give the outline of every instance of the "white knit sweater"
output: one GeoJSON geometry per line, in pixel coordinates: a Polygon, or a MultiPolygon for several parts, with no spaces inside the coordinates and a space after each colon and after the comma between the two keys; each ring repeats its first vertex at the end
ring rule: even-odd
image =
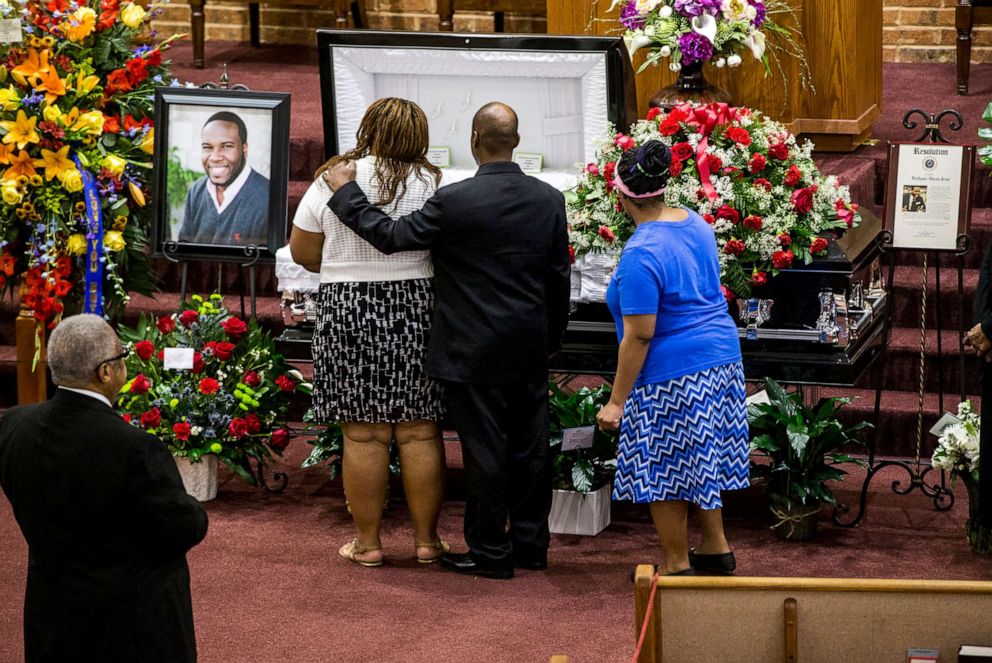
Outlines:
{"type": "MultiPolygon", "coordinates": [[[[396,281],[433,277],[433,268],[429,251],[411,251],[385,255],[367,243],[342,223],[326,205],[332,193],[320,177],[310,186],[302,199],[293,221],[294,225],[304,230],[324,235],[320,276],[320,283],[349,282],[396,281]]],[[[392,217],[397,218],[422,208],[424,204],[435,192],[433,178],[428,174],[428,185],[411,172],[406,182],[407,192],[382,210],[392,217]]],[[[379,198],[379,182],[373,182],[375,156],[368,156],[356,161],[356,182],[374,205],[379,198]]]]}

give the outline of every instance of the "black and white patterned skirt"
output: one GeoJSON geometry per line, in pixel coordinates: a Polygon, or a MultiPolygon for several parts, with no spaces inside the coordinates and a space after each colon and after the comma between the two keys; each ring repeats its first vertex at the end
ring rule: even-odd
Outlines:
{"type": "Polygon", "coordinates": [[[399,281],[331,283],[320,284],[317,322],[313,340],[314,372],[313,407],[317,421],[324,423],[339,421],[380,423],[422,420],[440,420],[443,414],[441,385],[427,376],[424,367],[433,309],[433,279],[416,279],[399,281]]]}

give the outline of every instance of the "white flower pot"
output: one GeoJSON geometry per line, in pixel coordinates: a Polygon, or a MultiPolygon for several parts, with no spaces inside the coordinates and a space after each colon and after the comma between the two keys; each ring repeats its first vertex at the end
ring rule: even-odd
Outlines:
{"type": "Polygon", "coordinates": [[[552,506],[549,518],[550,533],[561,534],[596,535],[610,524],[610,510],[611,504],[610,491],[611,485],[607,484],[585,495],[576,491],[560,490],[553,490],[552,506]]]}
{"type": "Polygon", "coordinates": [[[213,454],[208,454],[195,463],[191,462],[188,457],[175,457],[175,461],[187,493],[202,502],[215,499],[217,492],[218,458],[213,454]]]}

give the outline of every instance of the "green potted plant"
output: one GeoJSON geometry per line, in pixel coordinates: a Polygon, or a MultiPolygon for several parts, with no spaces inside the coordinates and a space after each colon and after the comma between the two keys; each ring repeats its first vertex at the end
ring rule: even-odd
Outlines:
{"type": "Polygon", "coordinates": [[[837,504],[828,482],[842,479],[846,472],[837,466],[843,463],[861,463],[843,450],[853,445],[862,445],[857,433],[871,426],[867,421],[845,427],[836,417],[838,409],[852,400],[847,398],[824,398],[814,407],[806,407],[799,393],[789,393],[769,377],[766,381],[767,403],[756,403],[749,406],[748,414],[752,451],[767,457],[768,463],[752,464],[752,477],[766,479],[773,522],[772,529],[783,538],[793,540],[806,540],[814,535],[821,504],[837,504]]]}
{"type": "Polygon", "coordinates": [[[611,387],[607,384],[594,389],[583,387],[570,394],[551,382],[549,403],[550,413],[550,442],[553,452],[553,500],[549,524],[553,533],[594,535],[610,524],[610,490],[616,463],[616,439],[596,428],[595,414],[610,399],[611,387]],[[577,440],[580,448],[572,448],[577,440]]]}

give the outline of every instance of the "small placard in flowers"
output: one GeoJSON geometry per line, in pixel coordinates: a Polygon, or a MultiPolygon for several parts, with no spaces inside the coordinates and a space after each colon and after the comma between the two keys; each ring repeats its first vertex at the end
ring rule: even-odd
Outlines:
{"type": "Polygon", "coordinates": [[[166,370],[192,370],[194,365],[194,348],[165,348],[163,351],[163,368],[166,370]]]}
{"type": "Polygon", "coordinates": [[[13,43],[20,43],[23,41],[22,28],[22,22],[18,19],[0,19],[0,43],[8,44],[13,43]]]}

